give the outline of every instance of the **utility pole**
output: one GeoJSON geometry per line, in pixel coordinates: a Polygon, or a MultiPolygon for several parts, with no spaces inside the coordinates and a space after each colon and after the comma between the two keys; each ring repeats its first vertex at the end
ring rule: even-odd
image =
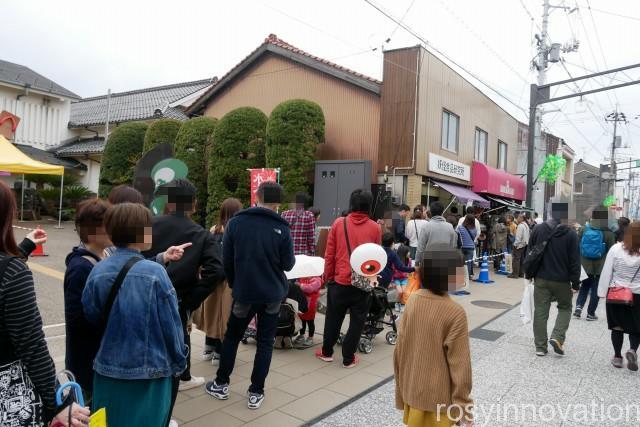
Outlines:
{"type": "Polygon", "coordinates": [[[105,128],[104,133],[105,145],[108,140],[109,132],[110,113],[111,95],[111,89],[108,89],[107,100],[107,106],[105,122],[105,128]]]}
{"type": "MultiPolygon", "coordinates": [[[[624,113],[618,112],[617,110],[613,112],[606,116],[605,121],[609,122],[613,122],[613,135],[611,151],[610,168],[611,180],[612,184],[611,187],[610,194],[616,197],[617,168],[615,160],[616,143],[617,135],[617,122],[626,122],[626,117],[624,113]]],[[[617,203],[617,197],[616,199],[616,205],[617,203]]]]}

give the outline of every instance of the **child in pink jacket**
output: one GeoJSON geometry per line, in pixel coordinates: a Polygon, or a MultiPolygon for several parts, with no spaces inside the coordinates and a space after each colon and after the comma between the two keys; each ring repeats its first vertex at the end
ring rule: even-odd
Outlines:
{"type": "Polygon", "coordinates": [[[320,290],[322,282],[320,277],[308,277],[298,279],[298,284],[307,298],[308,306],[308,311],[304,313],[299,313],[299,317],[303,323],[298,337],[295,339],[294,344],[297,347],[302,347],[304,348],[313,346],[313,338],[315,331],[315,319],[317,308],[317,304],[320,294],[320,290]],[[307,327],[308,325],[308,338],[305,338],[307,327]]]}

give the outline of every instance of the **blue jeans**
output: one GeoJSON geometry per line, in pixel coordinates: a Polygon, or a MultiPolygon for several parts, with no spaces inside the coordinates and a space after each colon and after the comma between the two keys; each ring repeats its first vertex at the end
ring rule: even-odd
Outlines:
{"type": "Polygon", "coordinates": [[[469,276],[472,277],[473,275],[473,262],[470,260],[473,260],[475,253],[475,249],[473,248],[463,248],[462,250],[469,276]]]}
{"type": "Polygon", "coordinates": [[[234,368],[239,344],[252,318],[257,315],[257,348],[251,378],[251,385],[248,390],[255,393],[264,393],[264,384],[269,371],[277,326],[280,303],[262,304],[245,304],[234,301],[227,328],[222,345],[222,351],[216,378],[217,384],[229,384],[231,374],[234,368]]]}
{"type": "Polygon", "coordinates": [[[582,282],[577,298],[576,303],[576,307],[582,308],[585,304],[588,296],[590,295],[590,299],[589,304],[587,308],[587,314],[594,316],[599,302],[599,298],[597,294],[599,278],[599,276],[589,274],[587,279],[582,282]]]}

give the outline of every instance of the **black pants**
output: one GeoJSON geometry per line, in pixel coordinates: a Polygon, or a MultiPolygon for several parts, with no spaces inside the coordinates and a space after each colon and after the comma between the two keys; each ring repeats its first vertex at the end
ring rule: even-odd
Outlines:
{"type": "Polygon", "coordinates": [[[229,384],[236,360],[238,346],[252,318],[257,315],[257,327],[256,336],[257,346],[251,378],[250,392],[259,393],[264,393],[264,384],[270,368],[274,343],[277,327],[280,302],[269,304],[247,304],[234,302],[227,329],[224,337],[221,356],[215,382],[221,384],[229,384]]]}
{"type": "Polygon", "coordinates": [[[315,320],[302,320],[302,327],[300,331],[300,336],[305,335],[307,326],[308,324],[309,333],[309,337],[313,337],[315,333],[315,320]]]}
{"type": "Polygon", "coordinates": [[[353,362],[355,353],[364,327],[371,297],[369,293],[366,293],[352,286],[345,286],[333,283],[328,284],[327,299],[327,304],[322,352],[326,356],[332,356],[334,347],[337,341],[343,321],[348,310],[350,315],[350,321],[348,330],[343,342],[342,347],[343,363],[347,365],[353,362]]]}
{"type": "Polygon", "coordinates": [[[179,312],[183,329],[184,339],[184,343],[188,346],[187,362],[187,366],[185,370],[181,375],[177,377],[173,377],[172,386],[172,391],[170,411],[169,413],[172,414],[176,401],[178,395],[180,382],[181,380],[188,381],[191,379],[190,368],[191,349],[190,340],[190,336],[187,327],[188,322],[191,312],[183,308],[179,308],[179,312]]]}

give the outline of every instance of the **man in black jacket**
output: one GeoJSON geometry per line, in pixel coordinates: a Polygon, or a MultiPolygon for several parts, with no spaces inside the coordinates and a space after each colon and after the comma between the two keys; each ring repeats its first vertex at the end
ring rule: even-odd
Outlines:
{"type": "Polygon", "coordinates": [[[548,350],[547,337],[547,324],[551,302],[557,300],[558,314],[553,331],[548,342],[557,354],[564,355],[564,341],[571,317],[572,301],[572,291],[579,290],[581,269],[580,258],[580,251],[577,234],[573,228],[568,225],[568,203],[553,203],[551,207],[551,219],[533,229],[529,242],[531,249],[542,242],[547,241],[545,251],[539,268],[534,278],[534,305],[535,309],[533,325],[536,349],[536,355],[545,356],[548,350]]]}
{"type": "Polygon", "coordinates": [[[280,305],[289,291],[289,284],[284,272],[292,269],[295,263],[293,245],[288,222],[275,212],[283,201],[283,190],[277,183],[265,182],[257,190],[258,206],[237,213],[228,223],[225,230],[223,243],[224,259],[224,267],[228,283],[232,289],[233,305],[223,342],[223,346],[218,370],[214,381],[208,382],[206,386],[207,393],[220,400],[228,400],[230,376],[234,367],[238,346],[252,318],[257,315],[256,352],[248,395],[248,409],[259,409],[264,399],[264,383],[269,371],[276,332],[280,305]]]}
{"type": "MultiPolygon", "coordinates": [[[[222,249],[215,241],[212,234],[190,219],[190,215],[195,211],[196,201],[196,189],[187,179],[179,179],[159,187],[159,193],[167,196],[167,206],[168,214],[153,218],[152,226],[153,236],[152,247],[144,256],[156,254],[164,251],[169,247],[189,242],[193,244],[184,253],[182,260],[168,264],[167,272],[176,290],[184,333],[185,343],[191,348],[187,324],[192,311],[198,308],[217,285],[225,279],[222,261],[222,249]]],[[[190,371],[190,357],[187,357],[187,368],[181,376],[179,381],[175,381],[173,393],[172,408],[179,390],[187,390],[204,384],[204,378],[191,376],[190,371]]]]}

